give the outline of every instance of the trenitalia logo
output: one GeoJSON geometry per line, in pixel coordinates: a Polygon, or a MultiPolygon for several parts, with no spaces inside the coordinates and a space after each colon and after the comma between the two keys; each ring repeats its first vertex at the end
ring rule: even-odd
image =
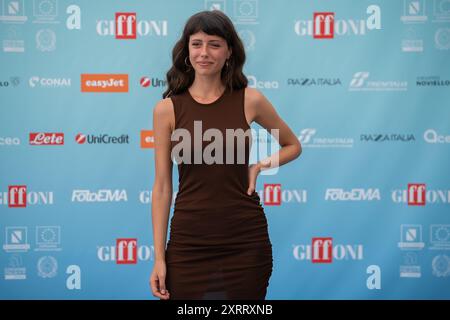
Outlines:
{"type": "Polygon", "coordinates": [[[42,132],[38,133],[30,133],[29,136],[29,144],[32,145],[64,145],[64,133],[45,133],[42,132]]]}
{"type": "Polygon", "coordinates": [[[129,85],[128,74],[81,74],[81,92],[128,92],[129,85]]]}
{"type": "Polygon", "coordinates": [[[349,245],[337,244],[333,246],[333,238],[329,237],[312,238],[312,245],[294,245],[293,251],[293,255],[296,260],[311,260],[312,263],[333,263],[333,258],[336,260],[363,260],[363,245],[349,245]]]}
{"type": "Polygon", "coordinates": [[[367,30],[381,29],[381,10],[379,6],[375,5],[371,5],[367,7],[366,13],[369,15],[365,20],[355,20],[351,19],[345,20],[335,20],[335,16],[334,12],[319,12],[313,13],[313,20],[297,20],[294,24],[294,32],[299,36],[313,36],[314,39],[333,39],[335,35],[341,36],[350,34],[357,35],[365,35],[367,30]]]}
{"type": "Polygon", "coordinates": [[[116,39],[136,39],[137,35],[142,36],[167,36],[168,22],[167,20],[162,20],[158,21],[154,20],[137,20],[136,13],[126,12],[115,13],[115,20],[101,20],[97,22],[96,29],[97,33],[101,36],[110,36],[114,35],[116,39]]]}
{"type": "Polygon", "coordinates": [[[8,192],[0,192],[0,205],[4,205],[8,204],[8,207],[13,208],[23,208],[27,207],[27,204],[36,205],[53,205],[53,192],[43,192],[27,191],[27,185],[9,185],[8,188],[8,192]]]}

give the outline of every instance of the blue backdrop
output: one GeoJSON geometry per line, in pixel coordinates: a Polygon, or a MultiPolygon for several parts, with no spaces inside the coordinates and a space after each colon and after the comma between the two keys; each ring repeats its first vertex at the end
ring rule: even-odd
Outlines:
{"type": "MultiPolygon", "coordinates": [[[[171,65],[171,51],[189,17],[198,11],[216,9],[224,11],[233,21],[246,49],[247,59],[244,71],[251,85],[266,95],[303,144],[301,158],[257,179],[257,189],[265,208],[274,255],[274,268],[266,298],[272,299],[450,299],[450,185],[448,168],[450,157],[450,0],[296,1],[244,0],[203,1],[135,1],[1,0],[0,31],[0,228],[2,243],[0,250],[0,299],[152,299],[148,283],[154,257],[151,224],[151,192],[154,176],[154,156],[152,132],[152,111],[165,88],[165,74],[171,65]]],[[[174,192],[177,188],[178,175],[174,165],[174,192]]],[[[255,139],[262,146],[266,139],[255,139]]]]}

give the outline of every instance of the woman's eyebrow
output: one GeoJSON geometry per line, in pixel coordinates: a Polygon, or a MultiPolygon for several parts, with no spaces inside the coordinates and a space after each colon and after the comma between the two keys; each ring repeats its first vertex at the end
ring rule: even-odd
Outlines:
{"type": "MultiPolygon", "coordinates": [[[[209,42],[222,42],[222,40],[218,39],[213,39],[211,40],[207,41],[209,42]]],[[[202,39],[192,39],[192,41],[202,41],[202,39]]]]}

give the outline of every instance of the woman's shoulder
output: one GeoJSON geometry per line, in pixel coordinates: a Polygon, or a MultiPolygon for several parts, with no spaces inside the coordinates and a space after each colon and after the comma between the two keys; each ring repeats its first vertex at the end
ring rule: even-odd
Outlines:
{"type": "Polygon", "coordinates": [[[158,101],[155,106],[154,109],[154,111],[155,115],[160,116],[168,116],[172,114],[173,114],[173,103],[171,98],[169,97],[170,98],[165,98],[158,101]]]}
{"type": "Polygon", "coordinates": [[[254,88],[246,87],[245,90],[245,102],[248,107],[253,108],[255,107],[265,100],[265,98],[264,96],[258,89],[254,88]]]}
{"type": "Polygon", "coordinates": [[[164,112],[165,109],[170,109],[169,107],[173,106],[172,98],[165,98],[158,101],[155,106],[155,110],[162,112],[164,112]]]}
{"type": "Polygon", "coordinates": [[[264,96],[258,89],[249,87],[246,87],[245,90],[245,97],[251,100],[252,101],[257,101],[263,98],[264,96]]]}

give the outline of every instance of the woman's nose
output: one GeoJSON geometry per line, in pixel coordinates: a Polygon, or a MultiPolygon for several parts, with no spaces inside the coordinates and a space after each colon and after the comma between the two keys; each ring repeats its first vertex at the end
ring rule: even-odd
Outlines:
{"type": "Polygon", "coordinates": [[[203,56],[207,55],[207,46],[205,45],[203,45],[201,49],[201,55],[203,56]]]}

